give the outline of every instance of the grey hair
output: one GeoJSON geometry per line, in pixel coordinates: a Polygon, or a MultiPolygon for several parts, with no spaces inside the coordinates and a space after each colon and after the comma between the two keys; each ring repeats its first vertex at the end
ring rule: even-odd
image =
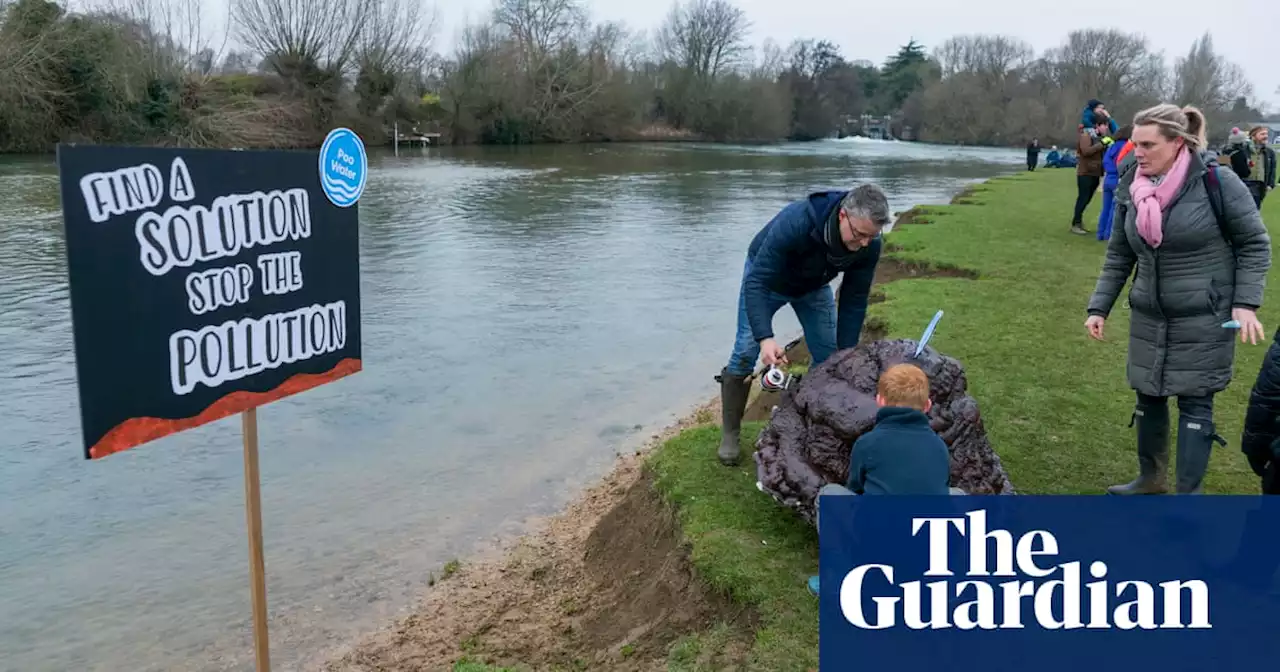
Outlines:
{"type": "Polygon", "coordinates": [[[1166,103],[1142,110],[1134,116],[1134,126],[1152,125],[1157,126],[1162,136],[1170,140],[1180,138],[1184,139],[1189,148],[1196,151],[1207,147],[1205,117],[1199,109],[1191,106],[1183,107],[1166,103]]]}
{"type": "Polygon", "coordinates": [[[877,186],[870,184],[864,184],[848,192],[841,201],[840,208],[851,218],[870,220],[877,228],[883,228],[890,223],[891,215],[887,198],[884,192],[877,186]]]}

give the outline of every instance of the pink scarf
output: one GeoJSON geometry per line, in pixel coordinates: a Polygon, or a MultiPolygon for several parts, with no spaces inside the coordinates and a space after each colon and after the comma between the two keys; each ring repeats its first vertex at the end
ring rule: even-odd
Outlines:
{"type": "Polygon", "coordinates": [[[1151,247],[1158,248],[1162,241],[1162,211],[1179,191],[1185,180],[1190,162],[1191,155],[1189,150],[1181,149],[1173,165],[1158,186],[1152,182],[1150,177],[1136,175],[1131,184],[1130,193],[1136,206],[1137,214],[1137,228],[1140,235],[1151,247]]]}

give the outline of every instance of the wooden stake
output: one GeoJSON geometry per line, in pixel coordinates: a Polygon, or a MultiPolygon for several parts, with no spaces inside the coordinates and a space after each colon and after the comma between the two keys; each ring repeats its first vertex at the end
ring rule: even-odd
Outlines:
{"type": "Polygon", "coordinates": [[[245,479],[246,513],[248,531],[255,651],[258,672],[270,672],[268,641],[266,593],[258,455],[258,435],[256,409],[250,409],[242,414],[245,479]]]}

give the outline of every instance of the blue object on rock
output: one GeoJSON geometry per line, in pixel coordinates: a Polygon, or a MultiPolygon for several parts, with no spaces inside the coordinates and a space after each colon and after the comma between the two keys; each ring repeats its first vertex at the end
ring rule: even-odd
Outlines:
{"type": "Polygon", "coordinates": [[[925,330],[917,346],[914,356],[917,360],[933,334],[936,327],[943,314],[943,310],[938,310],[925,330]]]}

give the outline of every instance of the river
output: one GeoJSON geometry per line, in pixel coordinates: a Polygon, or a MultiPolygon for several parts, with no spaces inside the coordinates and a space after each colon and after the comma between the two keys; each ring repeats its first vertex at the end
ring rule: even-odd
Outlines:
{"type": "MultiPolygon", "coordinates": [[[[259,411],[264,528],[273,663],[288,670],[401,614],[443,564],[521,532],[529,518],[553,512],[608,469],[617,452],[635,447],[690,406],[717,393],[713,377],[730,354],[743,254],[756,231],[790,198],[867,179],[883,185],[896,212],[919,203],[944,203],[966,184],[1023,167],[1021,151],[867,141],[829,141],[775,146],[641,145],[413,149],[375,154],[360,212],[364,370],[352,377],[266,406],[259,411]]],[[[82,459],[57,171],[51,157],[0,159],[0,362],[0,670],[110,670],[253,669],[239,421],[233,417],[93,462],[82,459]]],[[[795,316],[785,308],[774,322],[780,336],[799,333],[795,316]]]]}

